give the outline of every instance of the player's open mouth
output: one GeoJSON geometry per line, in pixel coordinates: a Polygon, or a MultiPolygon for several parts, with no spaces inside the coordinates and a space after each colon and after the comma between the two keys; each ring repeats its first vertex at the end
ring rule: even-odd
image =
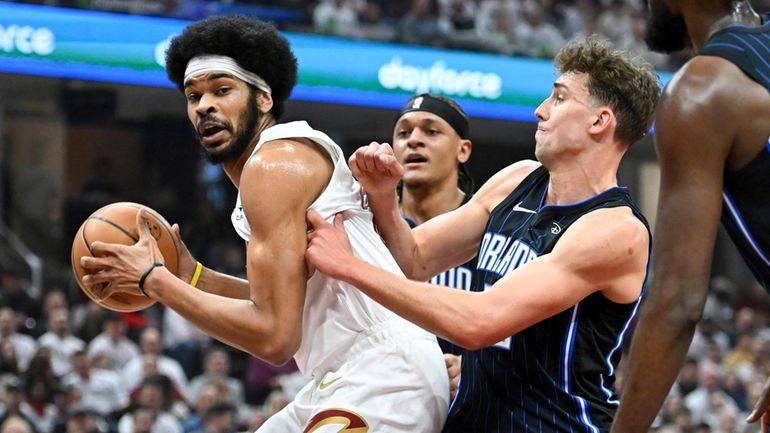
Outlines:
{"type": "Polygon", "coordinates": [[[222,139],[226,129],[224,126],[217,124],[205,124],[200,130],[200,134],[202,142],[207,145],[218,141],[222,139]]]}
{"type": "Polygon", "coordinates": [[[420,154],[415,153],[407,156],[404,161],[404,165],[408,168],[416,168],[420,166],[428,161],[426,157],[420,154]]]}

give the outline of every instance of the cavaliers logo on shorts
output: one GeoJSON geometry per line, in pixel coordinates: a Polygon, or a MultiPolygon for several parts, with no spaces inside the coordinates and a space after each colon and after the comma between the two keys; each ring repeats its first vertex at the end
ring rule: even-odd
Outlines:
{"type": "Polygon", "coordinates": [[[327,425],[338,425],[340,428],[337,433],[366,433],[369,431],[367,422],[359,415],[347,410],[338,408],[334,408],[321,411],[310,419],[303,433],[312,433],[316,431],[320,428],[327,425]]]}

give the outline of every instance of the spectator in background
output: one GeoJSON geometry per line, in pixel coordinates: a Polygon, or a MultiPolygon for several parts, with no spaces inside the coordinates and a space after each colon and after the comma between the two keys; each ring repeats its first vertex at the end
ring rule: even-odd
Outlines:
{"type": "Polygon", "coordinates": [[[30,423],[22,417],[15,415],[9,417],[4,419],[0,424],[0,433],[35,433],[30,423]]]}
{"type": "Polygon", "coordinates": [[[138,406],[132,411],[133,429],[131,433],[153,433],[153,430],[156,423],[156,412],[150,408],[143,406],[138,406]]]}
{"type": "Polygon", "coordinates": [[[733,304],[739,288],[728,278],[722,276],[718,276],[711,279],[709,294],[707,298],[703,313],[704,317],[708,317],[718,328],[724,332],[728,332],[732,326],[735,314],[735,308],[733,304]]]}
{"type": "Polygon", "coordinates": [[[485,34],[494,33],[499,26],[496,20],[501,16],[505,16],[505,21],[510,29],[514,29],[521,18],[521,3],[516,0],[481,0],[477,10],[475,27],[480,34],[485,34]]]}
{"type": "Polygon", "coordinates": [[[54,404],[54,400],[59,389],[58,384],[54,384],[44,376],[32,375],[27,372],[24,384],[25,396],[25,400],[21,402],[20,408],[25,414],[27,418],[31,420],[37,431],[41,433],[51,433],[53,429],[54,425],[60,414],[59,408],[54,404]]]}
{"type": "Polygon", "coordinates": [[[103,416],[107,416],[125,407],[129,403],[128,393],[123,386],[121,378],[116,372],[109,370],[93,369],[87,353],[83,351],[78,351],[72,357],[73,371],[62,379],[63,387],[73,387],[78,389],[81,395],[80,407],[91,410],[103,416]]]}
{"type": "Polygon", "coordinates": [[[535,3],[527,3],[523,11],[524,19],[520,25],[516,27],[516,39],[519,49],[519,53],[527,56],[539,58],[553,58],[566,41],[557,28],[552,24],[545,20],[545,12],[539,4],[535,3]]]}
{"type": "Polygon", "coordinates": [[[48,332],[39,337],[38,342],[38,346],[47,348],[50,352],[51,356],[51,364],[55,375],[61,377],[71,371],[70,357],[76,352],[85,349],[85,342],[72,334],[70,330],[70,317],[67,309],[57,307],[49,312],[48,321],[48,332]]]}
{"type": "Polygon", "coordinates": [[[162,338],[158,329],[154,327],[147,327],[142,332],[140,338],[140,347],[142,355],[129,361],[126,365],[123,371],[123,380],[128,389],[133,389],[137,387],[145,376],[144,371],[147,360],[147,356],[151,357],[157,368],[157,372],[166,376],[172,380],[179,391],[185,396],[187,395],[187,378],[182,367],[178,361],[163,354],[164,350],[162,338]]]}
{"type": "Polygon", "coordinates": [[[183,433],[192,433],[203,429],[204,422],[203,418],[206,411],[214,403],[227,399],[223,392],[226,385],[218,381],[216,382],[206,382],[192,392],[191,395],[193,399],[191,407],[191,411],[182,423],[183,433]]]}
{"type": "MultiPolygon", "coordinates": [[[[146,407],[156,413],[156,419],[152,429],[152,433],[182,433],[182,425],[179,417],[175,415],[176,405],[178,398],[175,394],[173,383],[165,376],[161,374],[157,374],[146,377],[135,392],[132,401],[133,407],[146,407]]],[[[131,411],[121,417],[118,423],[118,433],[133,433],[134,429],[134,415],[131,411]]]]}
{"type": "MultiPolygon", "coordinates": [[[[62,291],[57,289],[55,289],[47,292],[43,295],[41,303],[41,314],[39,319],[30,331],[33,335],[38,338],[43,334],[49,330],[50,317],[53,311],[59,309],[65,309],[69,311],[69,306],[66,297],[62,291]]],[[[70,315],[70,326],[72,323],[72,319],[70,315]]]]}
{"type": "Polygon", "coordinates": [[[441,32],[446,38],[449,47],[473,50],[477,50],[482,46],[482,42],[479,37],[479,33],[475,27],[476,22],[475,18],[477,11],[476,3],[472,0],[450,0],[445,7],[440,8],[438,19],[438,25],[441,32]]]}
{"type": "Polygon", "coordinates": [[[12,270],[3,270],[0,276],[0,304],[9,308],[18,315],[18,325],[17,329],[23,329],[27,332],[32,329],[40,318],[40,307],[37,301],[28,294],[25,288],[21,275],[12,270]]]}
{"type": "Polygon", "coordinates": [[[260,427],[267,421],[268,417],[261,408],[257,408],[252,410],[247,419],[245,428],[242,433],[251,433],[256,431],[260,427]]]}
{"type": "Polygon", "coordinates": [[[17,359],[13,342],[11,339],[3,338],[0,337],[0,379],[13,376],[18,376],[21,370],[18,365],[17,359]]]}
{"type": "Polygon", "coordinates": [[[235,433],[235,417],[236,409],[231,403],[224,401],[219,401],[210,406],[205,412],[203,418],[203,428],[195,433],[235,433]]]}
{"type": "Polygon", "coordinates": [[[382,6],[378,0],[365,0],[358,13],[357,23],[354,36],[361,39],[388,41],[395,39],[396,33],[392,20],[384,15],[382,6]]]}
{"type": "Polygon", "coordinates": [[[488,17],[483,19],[483,25],[477,23],[477,31],[482,44],[480,49],[507,55],[512,55],[520,51],[516,38],[516,27],[519,22],[518,13],[509,13],[504,5],[500,4],[495,4],[485,10],[488,17]]]}
{"type": "Polygon", "coordinates": [[[200,374],[202,370],[201,361],[205,347],[209,345],[211,339],[196,326],[184,318],[178,313],[172,309],[164,309],[163,320],[163,340],[168,356],[178,362],[183,369],[186,377],[190,378],[200,374]]]}
{"type": "Polygon", "coordinates": [[[698,384],[699,363],[696,357],[688,357],[679,373],[675,386],[676,390],[680,396],[685,396],[697,388],[698,384]]]}
{"type": "Polygon", "coordinates": [[[703,422],[707,423],[715,430],[718,426],[718,413],[717,409],[727,406],[737,410],[737,406],[733,400],[722,389],[723,372],[720,366],[707,362],[700,364],[699,379],[699,383],[698,387],[684,398],[684,404],[689,409],[692,414],[693,422],[697,424],[703,422]]]}
{"type": "MultiPolygon", "coordinates": [[[[113,314],[117,314],[105,309],[89,299],[82,299],[82,302],[76,303],[70,308],[73,333],[78,337],[87,342],[91,342],[100,334],[104,332],[104,323],[108,315],[113,314]]],[[[86,297],[79,291],[78,295],[81,299],[86,297]]]]}
{"type": "Polygon", "coordinates": [[[640,10],[634,8],[628,18],[630,27],[619,35],[618,46],[633,55],[643,58],[657,69],[665,68],[668,64],[669,56],[649,50],[644,41],[644,37],[646,25],[646,19],[640,10]]]}
{"type": "Polygon", "coordinates": [[[597,32],[613,41],[614,43],[619,44],[627,33],[633,28],[632,19],[632,10],[625,0],[609,0],[606,7],[599,13],[597,20],[597,32]]]}
{"type": "Polygon", "coordinates": [[[357,10],[352,0],[322,0],[315,8],[313,12],[313,22],[315,32],[322,34],[341,36],[353,36],[357,25],[357,10]]]}
{"type": "MultiPolygon", "coordinates": [[[[19,323],[16,314],[10,307],[4,307],[0,309],[0,341],[7,342],[11,345],[17,365],[18,369],[25,370],[29,364],[29,362],[37,350],[37,344],[35,340],[28,335],[17,332],[19,323]]],[[[7,355],[4,350],[3,354],[4,360],[7,355]]]]}
{"type": "Polygon", "coordinates": [[[709,346],[713,344],[717,347],[718,351],[723,355],[727,353],[731,345],[729,336],[723,331],[719,329],[711,319],[704,319],[699,323],[691,345],[688,351],[689,356],[697,358],[705,357],[709,346]]]}
{"type": "Polygon", "coordinates": [[[207,384],[220,382],[225,384],[227,389],[227,394],[224,398],[233,403],[239,408],[244,405],[244,389],[243,382],[235,378],[229,376],[230,368],[230,357],[228,352],[223,348],[216,347],[209,350],[205,357],[204,363],[205,367],[204,372],[200,375],[192,379],[189,384],[189,395],[194,396],[198,395],[203,386],[207,384]]]}
{"type": "Polygon", "coordinates": [[[88,343],[87,350],[88,356],[93,358],[97,354],[106,354],[111,360],[112,368],[116,371],[120,371],[127,365],[129,361],[141,355],[141,353],[138,346],[131,340],[126,335],[128,327],[126,323],[117,312],[107,312],[103,324],[103,331],[88,343]]]}
{"type": "Polygon", "coordinates": [[[15,429],[21,429],[21,425],[18,421],[10,421],[18,418],[27,424],[32,433],[39,433],[35,427],[31,418],[27,415],[26,411],[21,407],[24,400],[24,394],[21,382],[18,378],[14,378],[6,382],[5,387],[5,393],[2,406],[0,406],[0,426],[4,427],[6,422],[10,422],[15,429]]]}
{"type": "Polygon", "coordinates": [[[588,22],[595,13],[590,0],[564,0],[556,2],[553,6],[552,10],[555,20],[555,24],[560,30],[562,34],[567,40],[587,35],[588,22]]]}
{"type": "Polygon", "coordinates": [[[444,36],[441,32],[438,23],[435,0],[413,0],[407,13],[399,20],[397,38],[399,42],[410,44],[417,44],[441,46],[445,45],[444,40],[444,36]]]}
{"type": "Polygon", "coordinates": [[[249,404],[256,405],[261,405],[272,391],[280,387],[278,377],[285,374],[299,374],[297,366],[293,359],[281,366],[276,366],[261,360],[254,357],[249,357],[248,364],[244,383],[246,390],[246,399],[249,404]]]}

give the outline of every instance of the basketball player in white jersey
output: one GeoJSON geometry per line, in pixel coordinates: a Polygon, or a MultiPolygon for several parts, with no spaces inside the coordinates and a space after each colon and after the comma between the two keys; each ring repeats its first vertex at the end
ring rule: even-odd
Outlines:
{"type": "Polygon", "coordinates": [[[247,242],[247,280],[241,280],[202,267],[184,250],[179,279],[162,266],[163,260],[145,224],[140,220],[140,241],[132,247],[93,243],[92,249],[97,258],[87,258],[82,264],[92,271],[102,271],[83,280],[90,284],[109,281],[112,286],[101,295],[108,296],[115,290],[139,291],[173,309],[216,338],[268,362],[281,364],[293,356],[301,371],[312,379],[286,408],[266,422],[259,432],[277,433],[366,432],[438,432],[443,424],[448,407],[449,387],[443,357],[434,336],[405,321],[349,285],[307,268],[303,257],[307,245],[305,211],[310,208],[328,218],[341,211],[347,216],[346,227],[357,257],[400,275],[398,266],[374,230],[371,213],[364,207],[361,188],[351,175],[341,149],[325,134],[312,129],[306,122],[277,123],[296,78],[296,61],[285,39],[269,24],[241,16],[213,17],[191,25],[172,41],[166,57],[169,77],[186,95],[188,116],[195,127],[208,160],[221,165],[240,193],[231,219],[237,233],[247,242]]]}

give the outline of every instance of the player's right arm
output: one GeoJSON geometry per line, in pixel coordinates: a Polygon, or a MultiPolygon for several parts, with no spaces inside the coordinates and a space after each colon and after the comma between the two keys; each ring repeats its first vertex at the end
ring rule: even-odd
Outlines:
{"type": "Polygon", "coordinates": [[[722,208],[722,187],[725,164],[732,143],[731,110],[726,83],[733,81],[724,77],[715,81],[714,58],[697,57],[681,70],[666,88],[657,108],[655,126],[655,143],[660,162],[661,182],[652,258],[652,277],[645,303],[635,330],[629,355],[629,367],[612,431],[619,433],[646,433],[678,374],[701,316],[708,292],[712,256],[722,208]]]}
{"type": "MultiPolygon", "coordinates": [[[[307,245],[305,211],[328,183],[333,169],[329,158],[314,145],[287,140],[267,143],[245,166],[239,185],[245,214],[252,231],[247,250],[248,299],[235,299],[193,289],[162,266],[145,274],[143,290],[147,295],[173,309],[212,337],[245,351],[256,357],[275,364],[283,364],[295,353],[301,341],[301,330],[307,272],[304,255],[307,245]]],[[[134,290],[141,275],[160,254],[146,226],[142,225],[139,242],[132,246],[93,243],[101,257],[87,257],[81,260],[83,266],[95,272],[83,278],[87,284],[112,283],[103,295],[108,297],[115,290],[134,290]]]]}
{"type": "MultiPolygon", "coordinates": [[[[197,281],[195,287],[200,290],[221,296],[238,299],[249,299],[250,292],[248,280],[221,273],[206,267],[201,264],[202,267],[197,281]]],[[[179,278],[184,282],[191,283],[196,269],[197,262],[181,238],[179,226],[174,223],[172,230],[180,247],[180,257],[178,271],[179,278]]]]}
{"type": "Polygon", "coordinates": [[[491,210],[498,204],[530,173],[540,164],[533,161],[520,161],[500,171],[482,186],[469,202],[454,210],[435,217],[413,229],[404,220],[399,210],[395,188],[403,174],[403,169],[396,159],[390,146],[386,144],[373,143],[359,149],[350,157],[349,164],[353,174],[366,191],[369,205],[373,213],[377,228],[384,242],[407,277],[414,280],[426,280],[441,272],[466,262],[475,255],[491,210]]]}

